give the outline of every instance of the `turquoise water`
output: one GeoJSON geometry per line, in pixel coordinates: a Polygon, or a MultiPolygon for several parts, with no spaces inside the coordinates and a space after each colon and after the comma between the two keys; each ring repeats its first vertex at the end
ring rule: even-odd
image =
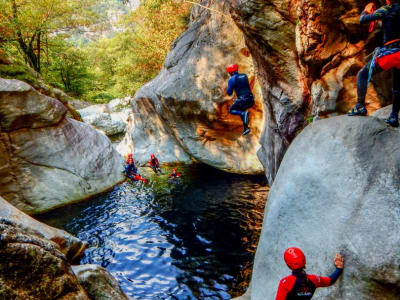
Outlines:
{"type": "Polygon", "coordinates": [[[88,242],[90,246],[81,261],[82,264],[93,263],[107,268],[117,279],[125,293],[135,299],[228,299],[241,294],[246,290],[251,274],[252,264],[262,224],[263,212],[268,190],[264,177],[231,175],[206,167],[195,167],[178,170],[183,172],[184,176],[178,183],[168,184],[166,175],[152,176],[150,184],[134,183],[127,182],[115,187],[112,191],[87,202],[63,208],[39,217],[46,223],[64,229],[88,242]]]}

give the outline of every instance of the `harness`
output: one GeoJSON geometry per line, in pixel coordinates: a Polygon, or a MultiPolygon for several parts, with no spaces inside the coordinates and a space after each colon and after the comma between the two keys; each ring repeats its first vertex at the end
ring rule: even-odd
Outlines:
{"type": "Polygon", "coordinates": [[[316,289],[316,287],[312,281],[308,278],[306,274],[292,274],[294,275],[291,275],[296,277],[296,281],[290,293],[287,294],[286,300],[310,300],[314,294],[316,289]]]}

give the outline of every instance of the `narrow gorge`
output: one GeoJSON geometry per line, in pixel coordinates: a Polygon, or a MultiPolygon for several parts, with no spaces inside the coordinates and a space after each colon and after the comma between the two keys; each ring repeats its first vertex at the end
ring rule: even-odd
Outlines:
{"type": "MultiPolygon", "coordinates": [[[[333,259],[340,252],[345,258],[344,272],[334,286],[316,291],[315,299],[397,300],[400,294],[400,174],[399,129],[387,125],[384,120],[390,113],[392,100],[392,70],[374,76],[368,90],[366,105],[368,117],[350,117],[345,114],[357,103],[357,75],[382,40],[381,23],[371,32],[358,20],[369,0],[318,1],[314,0],[202,0],[173,6],[172,10],[184,17],[177,21],[184,32],[173,42],[156,77],[132,91],[121,85],[131,72],[142,79],[128,62],[131,57],[104,60],[105,69],[115,64],[111,78],[100,72],[109,82],[96,85],[87,95],[100,97],[91,102],[75,100],[59,89],[46,84],[38,72],[30,71],[29,80],[4,72],[17,62],[1,55],[16,55],[14,50],[3,51],[0,47],[0,92],[0,257],[0,299],[224,299],[255,300],[274,299],[281,279],[291,273],[282,255],[288,247],[301,247],[307,258],[307,273],[326,276],[334,270],[333,259]],[[228,113],[234,99],[226,94],[229,77],[225,67],[237,63],[241,72],[247,74],[256,103],[250,110],[250,135],[243,136],[241,119],[228,113]],[[124,168],[128,154],[132,154],[141,175],[149,180],[148,184],[126,180],[124,168]],[[161,161],[162,174],[156,174],[147,166],[151,153],[161,161]],[[177,169],[183,177],[176,181],[170,180],[172,169],[177,169]],[[124,91],[124,97],[106,98],[118,88],[124,91]],[[184,5],[191,5],[187,16],[182,12],[184,5]]],[[[139,23],[125,31],[116,25],[114,33],[118,38],[143,27],[149,17],[159,27],[170,25],[171,12],[161,16],[148,14],[139,17],[139,23]]],[[[122,51],[129,43],[112,44],[105,38],[89,50],[94,55],[122,51]]],[[[157,13],[163,12],[161,2],[143,1],[133,9],[147,5],[157,13]]],[[[156,69],[153,57],[143,70],[156,69]]],[[[4,35],[2,18],[0,13],[0,33],[4,35]]],[[[154,30],[158,45],[164,43],[154,30]]],[[[379,8],[387,1],[374,1],[379,8]]]]}

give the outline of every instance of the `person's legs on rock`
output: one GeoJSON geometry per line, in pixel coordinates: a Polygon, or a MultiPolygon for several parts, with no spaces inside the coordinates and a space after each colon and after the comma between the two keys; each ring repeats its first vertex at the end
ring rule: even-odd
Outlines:
{"type": "Polygon", "coordinates": [[[385,120],[387,124],[388,124],[394,127],[399,127],[398,116],[400,109],[400,69],[395,68],[393,71],[393,87],[392,91],[393,93],[392,98],[393,100],[392,111],[388,119],[385,120]]]}

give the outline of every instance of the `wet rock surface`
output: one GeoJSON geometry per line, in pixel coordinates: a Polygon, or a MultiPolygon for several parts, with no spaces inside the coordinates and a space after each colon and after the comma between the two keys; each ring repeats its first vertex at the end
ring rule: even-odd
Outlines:
{"type": "Polygon", "coordinates": [[[123,159],[113,147],[109,139],[86,124],[65,117],[66,109],[58,100],[42,95],[23,82],[12,80],[0,79],[0,194],[8,201],[21,210],[30,214],[42,212],[68,203],[84,199],[104,191],[123,180],[123,159]]]}
{"type": "Polygon", "coordinates": [[[77,277],[79,282],[84,288],[91,299],[96,300],[128,300],[129,298],[124,294],[115,278],[104,268],[97,265],[82,265],[78,266],[73,266],[72,268],[77,277]]]}
{"type": "Polygon", "coordinates": [[[228,3],[221,1],[201,1],[209,10],[196,5],[192,11],[191,22],[188,30],[174,42],[159,75],[152,81],[139,90],[132,101],[133,114],[127,134],[120,148],[123,153],[133,152],[139,162],[145,151],[155,153],[164,161],[187,161],[191,158],[228,172],[248,174],[262,173],[263,169],[257,157],[256,153],[263,123],[262,105],[259,87],[251,55],[245,44],[243,35],[235,25],[229,14],[228,3]],[[228,111],[233,99],[226,96],[228,76],[225,70],[227,65],[237,63],[240,67],[240,71],[248,74],[255,96],[256,104],[251,110],[250,126],[252,130],[250,135],[242,137],[243,127],[239,117],[230,115],[228,111]]]}
{"type": "Polygon", "coordinates": [[[78,282],[63,254],[55,243],[45,239],[41,236],[32,232],[23,231],[10,221],[2,219],[0,223],[0,298],[5,299],[20,299],[35,300],[40,299],[89,300],[86,293],[78,282]]]}
{"type": "Polygon", "coordinates": [[[65,231],[49,226],[34,219],[22,212],[0,197],[0,219],[9,221],[20,229],[40,235],[49,240],[52,241],[58,245],[59,249],[65,256],[67,260],[71,262],[82,255],[88,244],[71,235],[65,231]]]}
{"type": "Polygon", "coordinates": [[[265,212],[262,233],[257,251],[251,285],[251,300],[274,299],[279,280],[290,273],[283,260],[283,254],[286,248],[293,246],[302,248],[307,257],[307,272],[322,275],[329,275],[334,269],[332,262],[335,253],[340,252],[345,256],[345,269],[341,279],[332,287],[318,290],[315,297],[319,299],[373,299],[392,300],[397,299],[400,291],[400,276],[398,269],[400,238],[399,234],[400,226],[399,216],[400,206],[399,180],[400,172],[400,151],[398,145],[400,138],[400,131],[389,126],[377,118],[369,117],[352,117],[343,116],[318,121],[311,124],[297,137],[289,148],[282,163],[269,195],[265,212]]]}

